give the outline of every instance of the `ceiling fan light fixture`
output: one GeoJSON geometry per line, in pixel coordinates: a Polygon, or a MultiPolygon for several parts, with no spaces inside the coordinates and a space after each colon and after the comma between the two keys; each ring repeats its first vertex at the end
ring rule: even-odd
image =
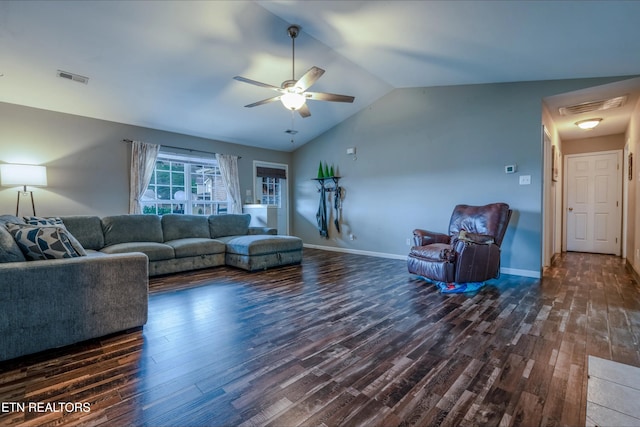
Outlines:
{"type": "Polygon", "coordinates": [[[591,118],[593,119],[588,119],[579,121],[575,123],[578,127],[584,130],[590,130],[594,128],[599,125],[602,120],[602,118],[591,118]]]}
{"type": "Polygon", "coordinates": [[[342,95],[329,93],[315,92],[306,92],[326,71],[316,66],[312,67],[298,79],[295,78],[295,38],[299,35],[300,27],[296,25],[293,25],[288,28],[288,34],[292,41],[292,76],[290,80],[285,80],[280,87],[245,78],[240,76],[235,76],[234,79],[242,82],[269,89],[279,92],[280,94],[276,96],[246,105],[248,108],[266,104],[280,100],[285,108],[291,111],[297,111],[302,118],[310,117],[311,114],[306,103],[307,99],[322,101],[340,102],[351,103],[356,99],[352,96],[342,95]]]}
{"type": "Polygon", "coordinates": [[[297,110],[301,108],[305,104],[306,100],[305,96],[300,93],[290,91],[284,92],[284,94],[280,96],[280,100],[285,107],[290,110],[297,110]]]}

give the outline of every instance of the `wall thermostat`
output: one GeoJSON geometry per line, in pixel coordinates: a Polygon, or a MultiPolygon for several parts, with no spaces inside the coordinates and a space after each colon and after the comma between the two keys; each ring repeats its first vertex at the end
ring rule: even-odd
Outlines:
{"type": "Polygon", "coordinates": [[[510,174],[515,173],[517,168],[516,165],[506,165],[505,168],[505,173],[510,174]]]}

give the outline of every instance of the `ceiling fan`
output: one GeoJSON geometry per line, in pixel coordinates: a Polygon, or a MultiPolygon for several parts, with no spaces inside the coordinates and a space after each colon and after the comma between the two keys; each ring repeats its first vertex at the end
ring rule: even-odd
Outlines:
{"type": "Polygon", "coordinates": [[[279,95],[256,102],[244,106],[250,108],[280,100],[288,110],[297,111],[304,118],[311,116],[308,106],[306,104],[306,100],[313,100],[352,103],[355,98],[351,96],[328,93],[314,92],[306,91],[324,74],[325,70],[315,66],[311,67],[300,79],[295,80],[295,40],[299,33],[300,27],[296,25],[291,25],[288,29],[288,34],[292,41],[292,79],[284,81],[280,87],[260,82],[236,75],[234,79],[242,82],[265,88],[271,89],[280,93],[279,95]]]}

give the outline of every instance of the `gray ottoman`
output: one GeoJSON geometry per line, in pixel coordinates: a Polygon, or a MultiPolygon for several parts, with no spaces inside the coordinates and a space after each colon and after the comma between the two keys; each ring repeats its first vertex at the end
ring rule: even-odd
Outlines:
{"type": "Polygon", "coordinates": [[[292,264],[299,264],[302,259],[302,251],[303,243],[300,238],[291,236],[263,235],[246,235],[242,236],[231,236],[223,238],[218,238],[226,243],[226,247],[225,264],[251,271],[262,270],[274,267],[292,264]]]}

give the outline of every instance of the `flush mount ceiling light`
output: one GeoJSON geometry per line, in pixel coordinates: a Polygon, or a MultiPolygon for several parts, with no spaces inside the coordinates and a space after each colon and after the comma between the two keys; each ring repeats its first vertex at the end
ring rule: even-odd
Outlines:
{"type": "Polygon", "coordinates": [[[602,120],[602,118],[591,118],[593,119],[588,119],[579,121],[575,123],[578,127],[584,130],[591,130],[597,126],[599,125],[602,120]]]}

